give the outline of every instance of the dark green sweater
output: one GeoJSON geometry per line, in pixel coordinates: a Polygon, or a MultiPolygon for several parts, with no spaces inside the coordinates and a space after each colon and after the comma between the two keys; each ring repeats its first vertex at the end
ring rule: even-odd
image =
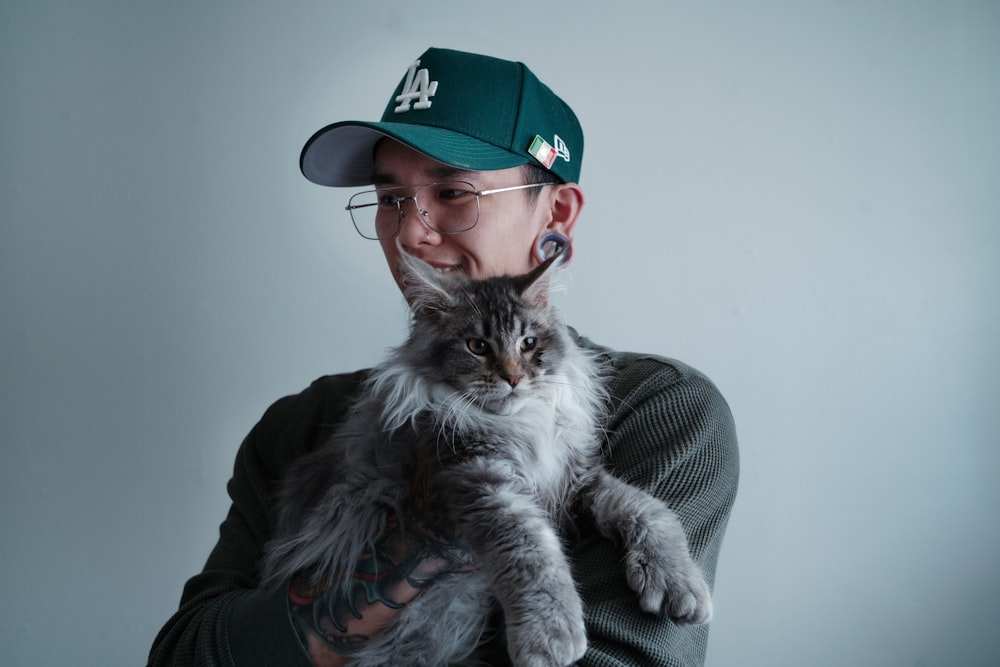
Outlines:
{"type": "MultiPolygon", "coordinates": [[[[283,398],[270,407],[242,444],[228,488],[233,504],[220,529],[220,538],[201,573],[187,581],[178,610],[158,634],[150,654],[150,665],[311,665],[292,629],[285,592],[271,595],[258,590],[258,562],[274,525],[272,494],[290,463],[321,443],[342,420],[366,373],[362,372],[322,377],[300,394],[283,398]]],[[[681,517],[693,553],[711,583],[729,514],[736,494],[739,467],[736,437],[730,410],[715,386],[700,373],[681,363],[659,357],[612,352],[580,338],[580,344],[607,352],[617,370],[612,380],[613,404],[607,435],[607,462],[611,472],[665,500],[681,517]]],[[[586,611],[589,648],[579,666],[683,666],[703,664],[709,626],[681,626],[641,611],[625,581],[620,547],[585,531],[567,546],[586,611]]],[[[507,664],[503,645],[496,643],[496,664],[507,664]]]]}

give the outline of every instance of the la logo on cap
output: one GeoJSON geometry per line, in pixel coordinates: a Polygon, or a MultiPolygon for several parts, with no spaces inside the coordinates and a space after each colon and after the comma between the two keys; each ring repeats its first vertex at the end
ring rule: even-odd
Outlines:
{"type": "Polygon", "coordinates": [[[421,64],[419,59],[409,66],[406,79],[401,92],[394,100],[399,104],[394,109],[394,113],[404,113],[414,109],[420,110],[431,108],[431,102],[429,98],[435,95],[438,83],[437,81],[430,81],[428,68],[423,68],[418,71],[417,67],[421,64]]]}

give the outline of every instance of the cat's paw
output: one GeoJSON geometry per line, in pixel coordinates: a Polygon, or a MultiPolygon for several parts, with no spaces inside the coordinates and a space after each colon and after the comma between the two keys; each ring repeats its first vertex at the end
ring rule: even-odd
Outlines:
{"type": "Polygon", "coordinates": [[[713,611],[710,589],[700,569],[688,555],[672,559],[648,551],[630,550],[626,558],[626,576],[630,587],[638,593],[640,607],[646,612],[666,615],[678,623],[695,624],[706,623],[711,619],[713,611]]]}
{"type": "Polygon", "coordinates": [[[568,667],[583,657],[587,646],[586,634],[581,604],[578,599],[571,605],[551,607],[543,612],[513,620],[507,619],[508,649],[514,667],[568,667]]]}

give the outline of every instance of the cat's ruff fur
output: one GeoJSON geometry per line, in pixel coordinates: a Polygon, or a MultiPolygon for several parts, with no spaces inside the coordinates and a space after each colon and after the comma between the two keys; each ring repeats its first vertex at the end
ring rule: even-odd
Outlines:
{"type": "MultiPolygon", "coordinates": [[[[525,276],[472,281],[460,275],[442,275],[418,260],[404,255],[408,301],[414,314],[409,338],[372,372],[353,411],[328,444],[292,466],[279,500],[279,524],[264,561],[264,584],[275,586],[308,569],[318,582],[352,570],[385,527],[389,512],[403,518],[415,471],[427,467],[426,481],[448,516],[435,518],[474,548],[482,567],[473,573],[443,576],[403,609],[392,626],[367,642],[354,656],[356,665],[441,665],[472,661],[495,596],[504,612],[509,652],[514,665],[549,667],[573,664],[586,650],[583,610],[557,530],[568,527],[574,512],[589,514],[600,533],[623,544],[626,577],[645,611],[667,615],[679,622],[705,622],[712,615],[708,586],[688,552],[686,539],[676,516],[662,502],[608,474],[601,465],[601,428],[608,397],[599,359],[577,346],[549,303],[552,260],[525,276]],[[488,343],[489,352],[478,355],[465,346],[473,341],[488,343]]],[[[350,577],[340,577],[345,595],[350,593],[350,577]]]]}

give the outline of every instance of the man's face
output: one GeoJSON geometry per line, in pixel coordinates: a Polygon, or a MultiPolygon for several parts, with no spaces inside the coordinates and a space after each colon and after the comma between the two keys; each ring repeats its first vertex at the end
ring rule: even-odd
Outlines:
{"type": "MultiPolygon", "coordinates": [[[[533,254],[536,242],[551,219],[546,193],[549,188],[543,188],[536,203],[530,203],[525,191],[513,191],[480,197],[480,217],[474,228],[457,234],[444,235],[430,229],[420,220],[412,201],[403,204],[403,216],[397,237],[380,241],[385,256],[396,282],[402,288],[398,267],[399,253],[397,240],[405,251],[443,271],[460,271],[476,279],[508,274],[526,274],[537,262],[533,254]]],[[[375,151],[374,170],[375,184],[382,187],[417,186],[438,181],[457,180],[470,182],[478,191],[524,184],[523,170],[519,167],[494,171],[464,171],[445,165],[392,140],[382,140],[375,151]]],[[[403,196],[412,196],[412,191],[404,187],[403,196]]]]}

